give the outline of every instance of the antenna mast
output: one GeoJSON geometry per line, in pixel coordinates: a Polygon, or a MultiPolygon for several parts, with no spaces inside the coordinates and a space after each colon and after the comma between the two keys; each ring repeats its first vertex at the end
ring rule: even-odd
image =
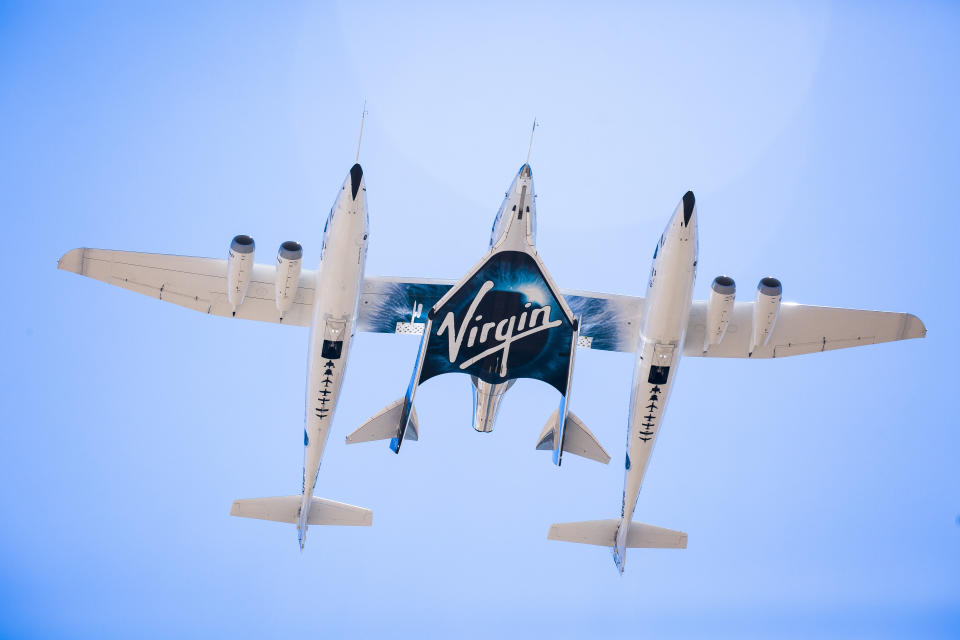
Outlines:
{"type": "Polygon", "coordinates": [[[528,166],[530,157],[532,150],[532,146],[534,135],[534,133],[538,123],[535,116],[533,123],[531,131],[528,149],[528,153],[526,163],[528,166]]]}
{"type": "Polygon", "coordinates": [[[366,99],[364,102],[362,115],[361,120],[360,134],[359,134],[357,150],[356,154],[355,163],[358,163],[360,150],[362,139],[363,129],[365,118],[367,114],[366,105],[366,99]]]}

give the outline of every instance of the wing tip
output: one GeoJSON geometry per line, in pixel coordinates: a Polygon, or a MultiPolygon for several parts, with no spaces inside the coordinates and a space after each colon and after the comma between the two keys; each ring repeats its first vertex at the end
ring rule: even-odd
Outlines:
{"type": "Polygon", "coordinates": [[[903,338],[908,339],[919,338],[923,338],[926,336],[927,330],[922,320],[914,314],[906,313],[906,319],[903,338]]]}
{"type": "Polygon", "coordinates": [[[57,264],[57,269],[68,271],[75,273],[82,273],[83,260],[85,248],[76,248],[67,252],[60,257],[57,264]]]}

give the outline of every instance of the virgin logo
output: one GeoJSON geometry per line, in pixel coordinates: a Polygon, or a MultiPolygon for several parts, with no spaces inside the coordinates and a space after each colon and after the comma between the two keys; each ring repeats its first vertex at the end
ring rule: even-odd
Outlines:
{"type": "Polygon", "coordinates": [[[448,334],[448,356],[451,364],[456,361],[466,338],[466,347],[470,349],[493,342],[491,346],[461,363],[458,367],[463,370],[491,355],[502,351],[499,374],[502,378],[507,376],[510,348],[513,343],[533,335],[561,325],[563,320],[551,320],[551,305],[546,305],[531,310],[531,303],[527,302],[522,312],[494,321],[483,322],[483,316],[475,313],[483,298],[495,287],[494,282],[487,280],[481,287],[458,327],[453,312],[448,312],[438,328],[437,335],[448,334]]]}

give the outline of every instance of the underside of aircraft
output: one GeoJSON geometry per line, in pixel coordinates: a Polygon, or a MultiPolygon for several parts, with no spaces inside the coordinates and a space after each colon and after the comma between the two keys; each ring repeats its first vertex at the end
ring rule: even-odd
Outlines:
{"type": "Polygon", "coordinates": [[[713,280],[708,300],[692,300],[699,244],[694,193],[684,194],[656,243],[645,297],[559,289],[536,251],[536,211],[532,169],[527,161],[514,177],[495,219],[488,249],[460,280],[365,276],[364,269],[369,231],[363,169],[355,163],[344,180],[324,227],[322,260],[317,270],[303,269],[301,245],[284,241],[273,264],[256,264],[254,239],[240,234],[232,240],[226,259],[79,248],[60,257],[58,268],[210,315],[310,328],[304,434],[303,484],[300,495],[234,501],[230,514],[296,524],[302,550],[308,525],[371,525],[370,510],[312,496],[336,408],[352,339],[356,331],[420,336],[409,384],[400,397],[345,437],[348,444],[387,439],[393,453],[421,436],[414,403],[419,385],[436,376],[454,372],[469,376],[473,389],[472,426],[480,432],[493,431],[502,398],[518,378],[539,379],[557,390],[560,400],[535,441],[536,449],[551,451],[554,464],[561,465],[564,452],[608,464],[610,455],[570,407],[575,356],[578,348],[635,353],[621,511],[617,518],[551,525],[549,539],[608,546],[621,573],[629,547],[685,548],[687,534],[632,521],[635,505],[682,357],[768,359],[926,336],[924,324],[912,314],[824,307],[782,302],[782,284],[775,278],[763,277],[747,301],[737,301],[734,279],[721,275],[713,280]]]}

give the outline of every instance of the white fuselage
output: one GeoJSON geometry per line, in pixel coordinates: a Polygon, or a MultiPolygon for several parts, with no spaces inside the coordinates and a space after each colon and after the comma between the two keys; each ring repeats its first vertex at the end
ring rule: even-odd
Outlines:
{"type": "Polygon", "coordinates": [[[628,421],[624,487],[620,527],[615,540],[614,559],[622,572],[630,524],[644,476],[658,435],[678,366],[691,305],[698,253],[696,212],[692,194],[688,193],[675,211],[656,246],[644,306],[634,370],[628,421]]]}
{"type": "MultiPolygon", "coordinates": [[[[495,218],[491,233],[490,247],[521,249],[525,246],[535,246],[536,232],[536,216],[535,195],[531,169],[528,164],[523,164],[507,192],[495,218]]],[[[503,383],[489,383],[473,377],[473,428],[480,432],[491,432],[495,424],[501,402],[506,391],[514,384],[513,380],[503,383]]]]}
{"type": "Polygon", "coordinates": [[[351,341],[356,326],[357,308],[362,285],[367,247],[368,221],[363,175],[359,165],[355,165],[347,177],[327,219],[320,264],[316,274],[312,322],[310,331],[306,399],[302,501],[297,525],[301,548],[304,544],[310,506],[323,452],[328,438],[344,375],[351,341]]]}

